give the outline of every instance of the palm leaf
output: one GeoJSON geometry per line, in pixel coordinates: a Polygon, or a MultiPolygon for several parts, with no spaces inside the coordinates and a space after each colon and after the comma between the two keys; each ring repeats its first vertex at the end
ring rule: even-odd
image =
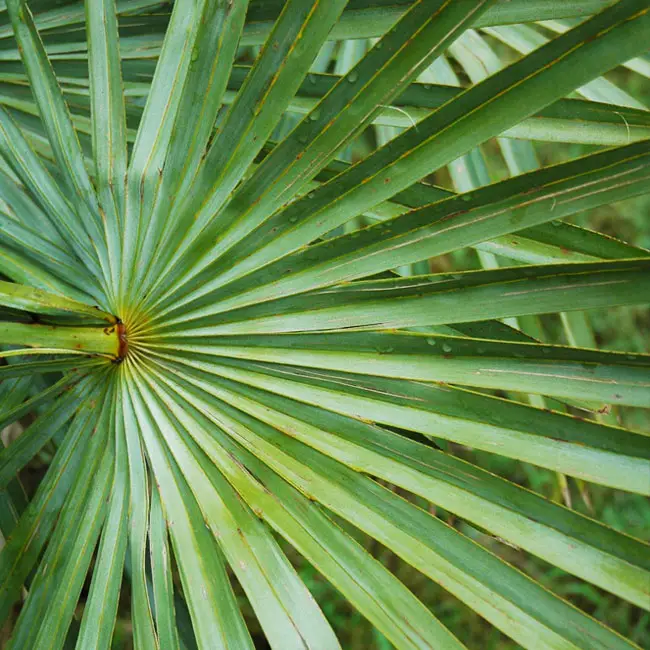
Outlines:
{"type": "Polygon", "coordinates": [[[650,355],[599,350],[586,310],[650,303],[650,251],[563,220],[648,191],[650,121],[644,103],[600,76],[620,64],[643,76],[650,16],[645,0],[587,0],[571,3],[484,0],[176,1],[172,9],[147,0],[74,0],[54,7],[39,0],[9,0],[0,9],[0,274],[0,428],[16,422],[20,435],[0,450],[0,530],[6,542],[0,554],[0,620],[11,619],[9,648],[111,648],[127,589],[135,648],[256,648],[258,627],[273,648],[339,648],[336,625],[309,591],[295,553],[306,559],[396,648],[464,648],[466,635],[420,599],[362,544],[373,539],[523,647],[582,650],[637,647],[505,560],[502,541],[640,608],[648,608],[648,545],[481,467],[481,453],[559,472],[559,489],[570,495],[570,478],[637,495],[650,496],[650,443],[646,433],[618,426],[610,406],[650,408],[650,355]],[[557,165],[541,166],[535,141],[597,144],[598,150],[557,165]],[[47,471],[28,501],[19,483],[36,457],[47,458],[47,471]],[[568,346],[546,341],[542,315],[561,313],[568,346]],[[488,151],[494,137],[510,178],[494,183],[488,151]],[[474,255],[481,270],[444,270],[439,261],[474,255]],[[447,165],[455,190],[432,184],[432,175],[447,165]],[[508,65],[490,39],[497,37],[518,59],[508,65]],[[340,39],[379,39],[341,44],[338,61],[327,74],[340,39]],[[454,58],[472,83],[467,84],[441,55],[454,58]]]}

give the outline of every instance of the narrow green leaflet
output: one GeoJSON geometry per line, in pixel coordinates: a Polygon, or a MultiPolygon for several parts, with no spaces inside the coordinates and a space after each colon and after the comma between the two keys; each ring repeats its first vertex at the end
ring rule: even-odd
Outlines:
{"type": "Polygon", "coordinates": [[[205,361],[182,359],[185,365],[299,400],[367,421],[399,427],[407,420],[410,429],[431,437],[451,440],[458,443],[515,458],[587,480],[646,495],[650,493],[650,439],[646,436],[569,416],[483,395],[443,384],[436,385],[374,377],[240,361],[205,361]]]}
{"type": "MultiPolygon", "coordinates": [[[[126,209],[122,237],[122,263],[120,273],[120,293],[126,295],[133,278],[137,252],[153,207],[165,157],[171,140],[173,126],[177,118],[185,80],[189,72],[201,14],[206,3],[200,2],[188,8],[186,3],[175,5],[160,55],[129,163],[127,183],[126,209]]],[[[123,296],[122,303],[116,308],[125,315],[128,308],[123,296]]]]}
{"type": "Polygon", "coordinates": [[[179,648],[178,631],[176,627],[172,569],[167,526],[158,490],[152,490],[149,529],[150,558],[154,597],[154,608],[157,632],[162,647],[172,650],[179,648]]]}
{"type": "Polygon", "coordinates": [[[57,295],[49,294],[44,291],[21,285],[0,280],[0,305],[38,314],[57,315],[67,314],[76,316],[82,319],[86,318],[92,321],[104,321],[112,325],[116,323],[115,316],[102,311],[96,306],[91,306],[57,295]]]}
{"type": "MultiPolygon", "coordinates": [[[[80,405],[80,395],[94,394],[97,389],[98,377],[92,376],[81,380],[70,390],[56,400],[53,405],[31,424],[20,437],[7,447],[0,450],[0,488],[4,488],[15,476],[32,458],[75,414],[80,405]]],[[[52,398],[65,387],[72,383],[71,379],[66,378],[45,393],[34,397],[33,404],[38,405],[52,398]]],[[[15,420],[11,412],[2,416],[7,415],[7,421],[2,422],[2,427],[15,420]]],[[[16,416],[21,417],[23,408],[18,406],[16,416]]]]}
{"type": "Polygon", "coordinates": [[[5,490],[0,491],[0,534],[1,532],[5,540],[14,529],[22,514],[26,509],[28,504],[27,497],[23,486],[20,481],[16,480],[10,483],[5,490]]]}
{"type": "Polygon", "coordinates": [[[636,247],[632,247],[628,244],[609,236],[562,222],[553,222],[549,224],[542,224],[518,233],[532,238],[536,241],[557,248],[561,248],[594,258],[603,259],[616,259],[646,257],[650,256],[650,251],[636,247]]]}
{"type": "Polygon", "coordinates": [[[95,546],[104,512],[105,501],[108,494],[108,480],[113,455],[105,453],[106,430],[99,433],[88,447],[84,470],[77,473],[76,481],[63,508],[52,537],[45,552],[30,588],[29,596],[22,610],[8,648],[15,650],[26,647],[56,648],[61,646],[71,620],[95,546]]]}
{"type": "MultiPolygon", "coordinates": [[[[577,90],[580,95],[594,101],[646,110],[644,104],[621,89],[604,77],[601,77],[590,82],[577,90]]],[[[551,40],[530,26],[522,25],[503,26],[490,29],[486,29],[486,33],[492,35],[522,53],[526,54],[551,40]]]]}
{"type": "MultiPolygon", "coordinates": [[[[20,588],[38,559],[41,551],[55,523],[62,503],[76,475],[81,458],[80,452],[75,450],[79,442],[79,433],[83,428],[71,428],[64,445],[56,456],[46,480],[42,482],[24,514],[12,531],[0,557],[0,576],[2,580],[0,592],[0,619],[5,620],[13,604],[20,596],[20,588]]],[[[86,419],[87,431],[90,428],[86,419]]]]}
{"type": "MultiPolygon", "coordinates": [[[[620,145],[647,138],[650,131],[650,119],[647,111],[633,108],[571,98],[558,100],[539,110],[536,114],[506,129],[503,134],[507,138],[528,139],[550,142],[566,142],[610,146],[620,145]]],[[[436,83],[411,83],[389,103],[378,107],[372,118],[373,124],[406,128],[428,116],[435,110],[462,93],[462,89],[436,83]]],[[[62,89],[71,109],[73,121],[80,134],[90,134],[89,106],[86,72],[76,59],[61,54],[53,63],[58,74],[67,82],[62,89]]],[[[129,87],[127,101],[128,141],[135,141],[135,130],[141,120],[142,106],[134,100],[147,97],[149,90],[149,82],[155,70],[155,59],[128,59],[122,61],[125,80],[129,87]]],[[[32,97],[22,88],[28,80],[18,62],[4,62],[0,77],[8,82],[0,85],[0,95],[5,103],[15,109],[14,118],[18,120],[38,113],[32,97]],[[18,117],[17,111],[24,112],[22,118],[18,117]]],[[[332,88],[347,78],[339,75],[310,72],[287,107],[288,113],[301,117],[311,113],[332,88]]],[[[252,67],[247,65],[235,65],[231,70],[223,100],[226,105],[232,104],[252,67]]],[[[44,133],[42,126],[32,121],[30,125],[30,137],[35,138],[37,133],[44,133]]],[[[46,150],[49,145],[41,139],[39,145],[46,150]]]]}
{"type": "MultiPolygon", "coordinates": [[[[647,608],[646,586],[649,568],[646,547],[572,511],[560,508],[527,491],[439,451],[396,435],[379,427],[277,395],[239,384],[221,380],[219,395],[243,411],[356,470],[379,476],[425,498],[562,567],[647,608]]],[[[216,447],[208,439],[200,444],[216,447]]],[[[211,457],[224,455],[213,451],[211,457]]]]}
{"type": "MultiPolygon", "coordinates": [[[[497,135],[509,127],[623,60],[630,58],[645,48],[644,35],[650,27],[650,17],[646,3],[635,0],[624,0],[610,9],[589,20],[465,92],[361,162],[283,210],[282,225],[264,224],[260,233],[254,236],[261,238],[263,252],[256,259],[258,266],[291,252],[391,196],[490,137],[497,135]],[[590,53],[598,45],[598,57],[590,53]]],[[[182,283],[176,277],[175,290],[169,294],[176,297],[181,286],[214,260],[214,256],[204,254],[213,247],[214,235],[208,228],[188,258],[195,260],[203,254],[203,260],[190,266],[182,283]]],[[[193,288],[204,285],[205,277],[200,276],[193,281],[193,288]]]]}
{"type": "Polygon", "coordinates": [[[119,42],[115,0],[92,0],[85,3],[88,46],[88,63],[90,92],[93,154],[98,201],[102,209],[110,266],[110,279],[113,286],[117,285],[121,257],[120,240],[120,231],[123,221],[127,159],[126,116],[120,62],[119,42]]]}
{"type": "MultiPolygon", "coordinates": [[[[34,14],[34,21],[39,30],[46,31],[62,27],[74,27],[83,23],[85,17],[84,8],[78,3],[61,3],[65,6],[52,7],[46,2],[32,0],[29,5],[34,14]]],[[[118,13],[123,14],[151,9],[158,9],[161,3],[157,0],[117,0],[116,6],[118,13]]],[[[4,25],[0,32],[0,38],[4,39],[14,37],[9,25],[4,25]]],[[[6,2],[2,2],[2,11],[6,10],[6,2]]]]}
{"type": "MultiPolygon", "coordinates": [[[[650,298],[650,259],[590,263],[544,265],[372,281],[353,282],[301,295],[253,305],[220,314],[217,324],[210,318],[196,321],[192,327],[170,326],[165,333],[188,339],[213,335],[345,330],[350,329],[383,330],[450,324],[504,318],[526,314],[537,314],[615,306],[631,304],[647,304],[650,298]]],[[[141,336],[148,341],[158,335],[141,336]]]]}
{"type": "MultiPolygon", "coordinates": [[[[70,526],[76,532],[72,539],[66,539],[63,543],[68,556],[58,575],[60,579],[58,583],[46,597],[39,594],[38,573],[30,592],[31,598],[44,597],[49,600],[43,619],[39,621],[39,631],[34,642],[35,646],[54,650],[64,643],[84,584],[87,572],[92,562],[95,549],[106,514],[106,502],[109,498],[112,461],[112,453],[105,453],[97,468],[92,480],[90,493],[82,507],[82,515],[77,526],[70,526]]],[[[24,620],[28,621],[29,605],[24,610],[24,620]]],[[[31,619],[30,624],[34,629],[34,621],[39,619],[31,619]]],[[[48,551],[55,545],[51,542],[48,551]]],[[[15,636],[19,636],[20,627],[15,636]]]]}
{"type": "Polygon", "coordinates": [[[291,365],[429,382],[439,382],[508,390],[518,390],[564,398],[591,400],[608,404],[624,404],[650,408],[650,356],[600,352],[590,350],[522,343],[510,343],[412,333],[363,333],[313,334],[202,338],[199,344],[190,344],[171,341],[159,347],[170,353],[177,351],[220,357],[237,358],[291,365]]]}
{"type": "MultiPolygon", "coordinates": [[[[34,93],[49,139],[75,208],[86,232],[93,242],[99,261],[106,272],[107,269],[106,246],[102,231],[100,214],[97,208],[97,198],[91,181],[84,164],[83,155],[59,86],[33,22],[32,16],[24,0],[9,0],[7,7],[22,54],[22,59],[32,83],[31,88],[34,93]]],[[[106,288],[110,296],[110,286],[106,288]]]]}
{"type": "MultiPolygon", "coordinates": [[[[63,99],[57,82],[41,43],[28,7],[24,0],[9,0],[7,6],[18,42],[23,52],[23,61],[32,83],[32,90],[43,114],[44,122],[51,144],[55,150],[59,163],[71,190],[75,191],[92,208],[95,202],[91,183],[84,166],[80,149],[70,121],[68,110],[63,99]]],[[[96,237],[102,232],[97,227],[98,214],[94,214],[95,223],[85,223],[88,233],[94,236],[98,244],[100,240],[96,237]]]]}
{"type": "MultiPolygon", "coordinates": [[[[59,517],[59,513],[69,494],[76,492],[74,486],[78,484],[90,483],[90,479],[85,476],[86,471],[92,472],[93,463],[84,462],[91,452],[86,449],[93,438],[89,435],[97,421],[92,416],[94,410],[87,405],[82,407],[69,428],[62,444],[56,453],[48,473],[9,537],[0,557],[0,620],[5,620],[13,604],[20,596],[20,588],[41,556],[42,551],[59,517]]],[[[100,391],[95,397],[103,397],[100,391]]]]}
{"type": "MultiPolygon", "coordinates": [[[[184,4],[176,5],[165,39],[129,163],[126,222],[123,239],[124,255],[120,282],[126,295],[134,279],[140,275],[142,266],[151,260],[142,247],[155,243],[170,208],[170,200],[182,184],[183,178],[193,176],[212,128],[227,78],[225,72],[231,66],[246,6],[246,2],[238,2],[236,8],[226,0],[214,2],[199,2],[189,10],[184,4]],[[142,263],[137,273],[135,267],[136,257],[142,263]]],[[[119,306],[123,310],[128,307],[128,303],[119,306]]]]}
{"type": "MultiPolygon", "coordinates": [[[[289,0],[284,7],[256,62],[229,109],[196,174],[191,192],[180,198],[174,210],[180,215],[191,214],[194,224],[200,227],[224,204],[278,123],[284,110],[305,76],[331,28],[343,10],[347,0],[315,0],[309,5],[300,0],[289,0]]],[[[173,252],[178,243],[166,238],[162,242],[173,252]]],[[[147,257],[154,259],[154,251],[146,250],[147,257]]]]}
{"type": "Polygon", "coordinates": [[[157,245],[166,227],[175,227],[174,221],[169,224],[170,212],[178,195],[184,195],[188,190],[202,161],[205,149],[214,133],[215,122],[222,102],[237,49],[248,3],[244,1],[235,4],[226,2],[206,3],[197,34],[190,67],[181,95],[177,121],[174,126],[154,212],[145,238],[144,249],[157,245]]]}
{"type": "MultiPolygon", "coordinates": [[[[598,12],[612,5],[614,0],[577,0],[569,4],[545,0],[497,0],[494,6],[476,21],[476,26],[483,26],[567,18],[582,18],[598,12]]],[[[170,13],[159,9],[161,2],[149,0],[128,0],[117,2],[117,9],[120,14],[120,25],[127,34],[123,39],[129,42],[128,53],[132,49],[140,55],[143,50],[158,54],[170,13]],[[145,12],[149,8],[156,12],[151,15],[130,16],[129,13],[145,12]]],[[[358,2],[350,3],[330,33],[329,38],[335,40],[355,39],[377,37],[388,31],[413,3],[409,0],[405,2],[382,3],[374,7],[372,2],[358,2]]],[[[87,43],[76,34],[76,27],[83,22],[84,14],[83,9],[72,6],[36,12],[34,17],[37,27],[44,32],[45,41],[49,52],[64,51],[85,52],[87,43]]],[[[243,45],[262,45],[266,40],[283,6],[279,0],[261,1],[252,2],[242,41],[243,45]]],[[[0,38],[10,39],[13,34],[8,24],[0,30],[0,38]]],[[[472,0],[458,0],[459,5],[470,8],[472,0]]],[[[34,9],[37,3],[32,0],[29,5],[34,9]]],[[[16,56],[10,49],[4,51],[16,56]]]]}
{"type": "MultiPolygon", "coordinates": [[[[179,465],[179,469],[185,475],[210,528],[220,544],[229,563],[247,594],[271,644],[294,648],[338,647],[338,643],[331,628],[273,539],[250,510],[243,506],[223,477],[200,457],[175,429],[175,423],[166,416],[161,402],[140,386],[148,407],[179,465]]],[[[165,409],[169,396],[163,395],[165,409]]]]}
{"type": "Polygon", "coordinates": [[[152,468],[161,492],[161,500],[171,522],[170,533],[187,602],[189,607],[195,633],[200,647],[226,648],[229,644],[242,648],[252,648],[252,642],[235,601],[221,554],[211,533],[207,528],[199,507],[178,469],[172,462],[160,441],[158,432],[139,393],[134,393],[133,406],[139,416],[141,424],[140,430],[152,468]]]}
{"type": "Polygon", "coordinates": [[[392,30],[378,42],[368,55],[334,86],[295,129],[279,144],[256,171],[234,195],[223,210],[219,210],[223,201],[202,207],[198,215],[190,212],[184,222],[192,224],[185,233],[181,222],[176,226],[185,238],[182,246],[186,248],[211,219],[220,232],[218,246],[213,249],[214,254],[237,241],[267,214],[278,208],[331,159],[338,150],[365,127],[376,113],[377,107],[389,104],[458,34],[472,20],[486,10],[491,3],[481,0],[461,6],[448,0],[418,0],[392,30]]]}
{"type": "MultiPolygon", "coordinates": [[[[525,645],[530,645],[534,637],[536,647],[545,647],[594,648],[632,647],[624,640],[573,609],[456,531],[383,487],[272,428],[243,414],[221,400],[207,402],[202,398],[202,409],[216,424],[289,481],[380,541],[427,575],[438,581],[511,636],[525,645]],[[587,627],[590,639],[585,640],[583,631],[587,627]],[[462,568],[457,564],[462,556],[462,568]]],[[[213,392],[207,385],[206,396],[213,392]]]]}
{"type": "Polygon", "coordinates": [[[4,380],[14,377],[25,377],[31,375],[47,374],[53,372],[95,367],[101,365],[101,361],[94,359],[80,359],[73,357],[67,359],[56,359],[41,361],[23,361],[4,366],[0,366],[0,379],[4,380]]]}
{"type": "Polygon", "coordinates": [[[22,210],[19,214],[26,215],[27,219],[19,219],[15,213],[0,212],[0,222],[5,243],[13,249],[11,253],[15,263],[16,255],[21,261],[19,268],[11,264],[2,264],[1,268],[4,274],[20,283],[28,282],[47,289],[52,293],[69,295],[75,291],[67,291],[69,286],[53,279],[57,276],[68,283],[75,282],[75,278],[84,272],[77,260],[73,258],[60,246],[54,243],[34,228],[25,224],[29,217],[22,210]],[[39,278],[35,278],[30,271],[37,266],[39,278]],[[41,282],[45,275],[48,280],[41,282]],[[21,249],[21,253],[17,253],[16,249],[21,249]]]}
{"type": "MultiPolygon", "coordinates": [[[[255,250],[262,242],[258,235],[251,236],[235,253],[227,256],[221,266],[226,272],[200,288],[201,299],[188,303],[176,300],[175,305],[185,323],[193,317],[197,317],[375,274],[403,264],[416,262],[571,214],[617,198],[646,192],[650,181],[650,145],[648,141],[594,155],[524,175],[415,210],[361,231],[356,231],[297,252],[222,289],[210,290],[264,264],[264,252],[256,256],[255,250]]],[[[268,223],[271,228],[281,228],[281,214],[268,223]]],[[[160,308],[168,324],[176,322],[172,315],[160,308]]],[[[211,274],[220,268],[212,266],[211,274]]]]}
{"type": "MultiPolygon", "coordinates": [[[[96,252],[87,241],[87,232],[85,226],[78,216],[65,195],[65,191],[59,187],[43,163],[34,152],[11,116],[4,108],[0,106],[0,151],[12,169],[42,206],[46,208],[51,221],[64,238],[70,241],[92,275],[96,278],[100,278],[100,269],[96,252]]],[[[22,218],[27,218],[24,212],[22,218]]]]}
{"type": "MultiPolygon", "coordinates": [[[[83,378],[84,372],[73,371],[55,383],[25,401],[20,400],[13,408],[6,408],[6,402],[0,418],[0,430],[25,416],[36,409],[53,400],[58,400],[57,407],[61,407],[61,403],[66,401],[59,399],[61,394],[71,389],[83,378]]],[[[21,446],[22,441],[26,441],[28,437],[32,438],[31,444],[35,443],[33,438],[41,438],[32,433],[20,438],[21,443],[17,444],[16,453],[21,446]]],[[[42,428],[46,431],[52,431],[48,425],[44,427],[47,417],[34,429],[42,428]]],[[[54,432],[58,426],[62,426],[60,419],[57,425],[53,423],[54,432]]],[[[88,386],[88,381],[82,383],[85,390],[88,386]]],[[[71,399],[78,400],[78,393],[71,399]]],[[[3,457],[2,465],[3,471],[5,461],[3,457]]],[[[0,454],[9,455],[4,450],[0,454]]],[[[4,472],[0,470],[0,476],[4,472]]]]}
{"type": "MultiPolygon", "coordinates": [[[[4,411],[13,409],[20,405],[25,400],[29,393],[30,383],[25,377],[19,378],[11,378],[7,381],[3,376],[3,380],[0,384],[0,405],[4,411]]],[[[4,370],[4,367],[0,367],[0,370],[4,370]]]]}
{"type": "MultiPolygon", "coordinates": [[[[476,20],[476,26],[514,23],[561,18],[584,17],[602,10],[612,5],[614,0],[579,0],[567,3],[544,0],[497,0],[494,6],[476,20]]],[[[330,38],[337,40],[368,38],[380,36],[392,27],[412,3],[411,1],[388,3],[382,3],[376,6],[369,2],[351,2],[332,32],[330,38]]],[[[270,3],[266,0],[259,0],[251,2],[251,21],[244,33],[243,43],[249,45],[259,44],[265,39],[281,6],[280,0],[275,0],[270,3]]],[[[463,8],[471,6],[471,0],[457,0],[457,4],[463,8]]]]}
{"type": "MultiPolygon", "coordinates": [[[[31,259],[57,276],[74,283],[84,271],[79,259],[69,248],[65,240],[50,219],[46,212],[40,208],[28,189],[22,186],[8,173],[3,170],[0,174],[0,196],[4,202],[0,214],[0,222],[5,243],[29,255],[31,259]]],[[[13,276],[11,272],[7,274],[13,276]]]]}
{"type": "Polygon", "coordinates": [[[191,392],[186,392],[165,370],[158,367],[153,372],[174,391],[175,398],[168,397],[168,403],[177,418],[191,428],[192,435],[205,452],[252,507],[257,515],[264,518],[318,567],[327,567],[326,573],[345,594],[385,635],[400,647],[427,648],[434,638],[444,648],[459,648],[459,644],[405,588],[384,568],[339,528],[330,521],[325,513],[215,427],[198,409],[201,402],[196,403],[191,392]],[[379,602],[378,593],[391,596],[384,601],[379,602]],[[255,480],[251,471],[260,478],[255,480]]]}
{"type": "Polygon", "coordinates": [[[103,302],[102,298],[96,293],[87,291],[57,277],[52,273],[46,270],[27,255],[18,252],[0,244],[0,272],[7,277],[19,283],[26,284],[49,292],[67,296],[72,299],[82,302],[103,302]]]}
{"type": "Polygon", "coordinates": [[[126,366],[122,364],[118,381],[118,396],[116,412],[116,443],[127,447],[129,482],[129,540],[131,568],[131,590],[132,596],[131,613],[134,629],[134,641],[137,646],[146,650],[154,650],[160,647],[155,631],[146,580],[146,555],[147,529],[150,499],[149,484],[144,455],[137,421],[128,385],[125,378],[126,366]]]}
{"type": "MultiPolygon", "coordinates": [[[[594,261],[598,259],[614,259],[649,256],[650,252],[597,232],[578,227],[554,218],[551,223],[542,224],[475,244],[476,249],[499,253],[511,259],[524,261],[535,264],[569,261],[594,261]]],[[[407,212],[409,208],[420,208],[454,195],[450,191],[424,183],[417,183],[398,194],[389,201],[374,207],[366,213],[370,223],[394,218],[407,212]]],[[[317,178],[324,181],[345,170],[349,165],[335,160],[317,178]]],[[[505,141],[502,137],[500,141],[502,148],[505,141]]],[[[508,185],[501,185],[502,189],[508,185]]]]}
{"type": "Polygon", "coordinates": [[[116,424],[114,419],[106,423],[108,430],[113,433],[112,437],[116,446],[113,452],[114,462],[110,495],[102,535],[97,554],[97,563],[93,573],[88,601],[85,607],[76,647],[80,650],[84,648],[110,649],[117,612],[128,539],[128,462],[124,440],[115,436],[116,424]]]}

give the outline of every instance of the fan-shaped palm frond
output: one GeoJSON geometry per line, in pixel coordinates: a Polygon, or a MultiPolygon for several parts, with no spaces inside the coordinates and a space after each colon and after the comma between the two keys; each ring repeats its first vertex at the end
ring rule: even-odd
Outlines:
{"type": "Polygon", "coordinates": [[[359,543],[359,530],[435,581],[525,648],[604,650],[636,647],[426,509],[427,502],[641,608],[650,608],[650,555],[645,544],[457,457],[448,442],[530,463],[575,478],[646,496],[650,494],[650,439],[597,414],[605,404],[650,408],[650,355],[599,351],[577,311],[650,303],[650,252],[559,220],[583,211],[648,192],[650,181],[650,114],[640,102],[599,76],[621,63],[646,76],[650,7],[645,0],[555,2],[474,0],[176,0],[173,8],[148,0],[46,3],[8,0],[0,12],[0,224],[0,358],[0,428],[33,414],[23,433],[0,452],[0,528],[6,540],[0,556],[0,621],[25,596],[8,648],[110,648],[122,584],[129,584],[135,648],[253,648],[233,585],[241,586],[272,648],[339,648],[335,633],[285,553],[286,542],[315,567],[397,648],[462,648],[462,644],[405,585],[359,543]],[[572,346],[544,344],[517,318],[562,312],[572,346]],[[540,167],[532,141],[596,144],[593,153],[561,164],[540,167]],[[477,250],[483,270],[432,273],[426,260],[465,249],[477,250]],[[55,451],[46,473],[28,502],[20,492],[20,471],[46,447],[55,451]],[[492,183],[479,146],[496,137],[512,177],[492,183]],[[371,128],[379,145],[358,161],[336,156],[371,128]],[[376,38],[347,47],[332,75],[327,41],[376,38]],[[422,180],[448,164],[456,192],[422,180]],[[509,66],[492,49],[498,39],[511,47],[509,66]],[[520,23],[547,20],[545,31],[520,23]],[[83,614],[75,616],[86,580],[83,614]],[[596,417],[571,416],[575,407],[596,417]]]}

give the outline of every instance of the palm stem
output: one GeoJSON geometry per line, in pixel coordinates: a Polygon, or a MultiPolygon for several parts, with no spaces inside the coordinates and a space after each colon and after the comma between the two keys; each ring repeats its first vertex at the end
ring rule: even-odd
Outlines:
{"type": "Polygon", "coordinates": [[[10,345],[24,345],[37,348],[42,347],[67,353],[71,351],[84,352],[91,354],[100,354],[118,358],[120,353],[120,338],[117,326],[101,327],[74,327],[55,325],[48,325],[2,322],[0,326],[0,343],[10,345]]]}

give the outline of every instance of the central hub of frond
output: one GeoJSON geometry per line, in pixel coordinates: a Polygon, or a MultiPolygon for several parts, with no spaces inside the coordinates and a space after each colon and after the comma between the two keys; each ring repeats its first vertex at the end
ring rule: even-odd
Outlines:
{"type": "Polygon", "coordinates": [[[126,358],[128,354],[129,343],[128,340],[127,329],[125,325],[122,321],[118,321],[116,328],[118,337],[118,362],[126,358]]]}

